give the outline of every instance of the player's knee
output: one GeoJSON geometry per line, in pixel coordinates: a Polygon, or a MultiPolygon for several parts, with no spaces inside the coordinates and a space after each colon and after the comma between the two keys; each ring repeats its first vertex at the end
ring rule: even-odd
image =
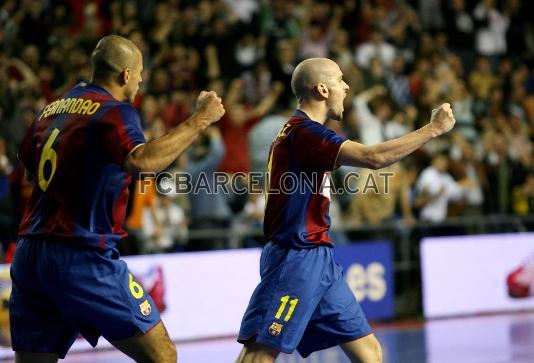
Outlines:
{"type": "Polygon", "coordinates": [[[382,363],[382,352],[380,344],[374,335],[375,334],[370,335],[358,340],[343,344],[341,346],[347,355],[353,363],[382,363]]]}
{"type": "Polygon", "coordinates": [[[154,361],[154,362],[171,363],[176,363],[177,361],[177,350],[175,345],[170,341],[169,341],[164,344],[164,348],[159,350],[158,352],[158,356],[154,361]]]}
{"type": "Polygon", "coordinates": [[[275,358],[271,355],[263,352],[248,352],[250,353],[245,353],[241,362],[239,363],[273,363],[275,358]]]}
{"type": "Polygon", "coordinates": [[[168,354],[169,356],[168,361],[173,363],[177,362],[178,356],[177,350],[175,345],[171,343],[169,348],[168,349],[168,354]]]}
{"type": "Polygon", "coordinates": [[[377,341],[376,341],[373,348],[375,353],[374,362],[379,363],[383,362],[382,361],[382,351],[380,343],[377,341]]]}
{"type": "Polygon", "coordinates": [[[170,340],[162,342],[155,347],[151,347],[150,349],[147,349],[138,357],[133,358],[138,362],[149,363],[177,363],[177,352],[176,347],[170,340]]]}
{"type": "Polygon", "coordinates": [[[365,354],[366,359],[362,362],[364,363],[382,363],[382,351],[381,346],[377,339],[375,339],[369,344],[367,354],[365,354]]]}
{"type": "Polygon", "coordinates": [[[176,348],[177,347],[173,345],[171,355],[172,353],[172,356],[173,362],[177,362],[178,358],[178,353],[176,348]]]}
{"type": "Polygon", "coordinates": [[[254,342],[247,342],[238,358],[237,363],[273,363],[276,358],[278,354],[278,351],[268,347],[258,344],[254,342]]]}

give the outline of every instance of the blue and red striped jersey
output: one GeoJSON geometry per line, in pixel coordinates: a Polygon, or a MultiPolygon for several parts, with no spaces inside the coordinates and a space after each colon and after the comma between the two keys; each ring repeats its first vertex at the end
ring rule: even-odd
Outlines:
{"type": "Polygon", "coordinates": [[[130,103],[116,100],[105,90],[95,85],[81,82],[62,98],[47,105],[30,127],[20,147],[18,157],[33,179],[33,189],[29,204],[26,208],[19,229],[19,236],[30,237],[49,236],[103,249],[114,248],[117,242],[127,235],[123,228],[128,196],[128,187],[131,177],[123,168],[126,157],[136,146],[145,143],[138,112],[130,103]]]}
{"type": "Polygon", "coordinates": [[[264,232],[267,238],[284,246],[296,248],[310,248],[321,244],[334,245],[329,237],[328,232],[330,225],[329,209],[330,199],[330,173],[334,170],[339,150],[345,139],[337,135],[320,123],[310,119],[304,112],[298,110],[282,128],[272,144],[268,164],[269,182],[264,222],[264,232]]]}

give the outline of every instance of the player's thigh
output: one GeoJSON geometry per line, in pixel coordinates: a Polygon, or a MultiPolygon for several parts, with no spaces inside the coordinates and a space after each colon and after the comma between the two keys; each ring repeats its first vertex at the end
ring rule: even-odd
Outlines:
{"type": "Polygon", "coordinates": [[[272,250],[262,263],[262,279],[252,296],[242,322],[238,342],[246,343],[254,338],[256,342],[283,352],[290,353],[298,346],[313,314],[326,289],[329,281],[324,281],[324,271],[332,264],[329,247],[321,247],[310,249],[295,250],[272,246],[272,250]],[[278,254],[283,255],[282,259],[277,258],[278,254]]]}
{"type": "Polygon", "coordinates": [[[62,311],[50,297],[47,287],[41,283],[40,278],[43,274],[51,274],[46,269],[48,265],[43,266],[42,259],[37,257],[42,254],[43,241],[32,241],[20,239],[11,267],[12,289],[9,302],[9,310],[12,346],[14,351],[20,352],[21,361],[39,361],[39,357],[49,354],[64,357],[77,336],[77,332],[65,318],[62,311]],[[40,353],[35,356],[31,353],[40,353]]]}
{"type": "Polygon", "coordinates": [[[58,354],[50,353],[35,353],[21,352],[19,351],[15,353],[15,363],[54,363],[58,362],[59,358],[58,354]]]}
{"type": "Polygon", "coordinates": [[[378,363],[382,362],[382,352],[380,344],[373,333],[363,337],[349,342],[343,343],[340,345],[343,350],[352,362],[373,363],[378,363]]]}
{"type": "Polygon", "coordinates": [[[177,354],[175,345],[171,340],[163,323],[160,321],[157,325],[144,334],[142,332],[138,331],[133,337],[118,341],[111,341],[111,344],[124,353],[133,359],[138,362],[149,362],[168,363],[177,361],[177,354]]]}
{"type": "MultiPolygon", "coordinates": [[[[14,351],[18,352],[35,353],[49,353],[56,354],[61,357],[64,357],[75,339],[77,333],[64,318],[58,308],[50,301],[46,295],[25,291],[20,291],[16,283],[14,283],[10,300],[9,309],[12,347],[14,351]]],[[[22,361],[32,361],[26,359],[22,361]]]]}
{"type": "MultiPolygon", "coordinates": [[[[109,341],[119,341],[133,337],[138,330],[145,333],[153,329],[161,320],[159,313],[153,300],[129,270],[125,262],[117,259],[113,256],[108,256],[108,252],[102,253],[77,251],[76,255],[67,256],[69,264],[64,267],[61,276],[58,276],[58,285],[62,288],[54,290],[51,296],[62,309],[64,316],[82,335],[93,346],[97,345],[98,338],[102,336],[109,341]]],[[[52,281],[50,281],[51,290],[53,289],[52,281]]]]}
{"type": "Polygon", "coordinates": [[[279,354],[279,351],[270,347],[257,343],[253,340],[248,340],[250,341],[245,342],[242,350],[236,362],[237,363],[272,363],[276,359],[279,354]]]}

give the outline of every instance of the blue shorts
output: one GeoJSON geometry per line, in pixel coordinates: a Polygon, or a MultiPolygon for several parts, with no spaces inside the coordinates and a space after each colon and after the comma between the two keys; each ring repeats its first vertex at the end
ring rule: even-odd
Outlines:
{"type": "Polygon", "coordinates": [[[332,247],[320,246],[309,249],[293,249],[283,247],[270,241],[262,251],[260,263],[261,282],[254,291],[242,321],[238,341],[243,343],[255,337],[256,342],[286,353],[292,353],[296,348],[304,358],[316,351],[361,338],[372,333],[371,329],[358,302],[344,279],[341,266],[334,261],[332,247]]]}
{"type": "Polygon", "coordinates": [[[101,335],[109,341],[117,341],[132,337],[138,330],[145,333],[157,324],[161,319],[153,300],[136,281],[124,261],[120,260],[116,250],[99,251],[88,249],[65,242],[50,240],[19,238],[11,267],[11,276],[13,281],[12,292],[9,304],[9,310],[13,350],[38,353],[56,353],[63,359],[79,333],[94,347],[98,340],[101,335]]]}

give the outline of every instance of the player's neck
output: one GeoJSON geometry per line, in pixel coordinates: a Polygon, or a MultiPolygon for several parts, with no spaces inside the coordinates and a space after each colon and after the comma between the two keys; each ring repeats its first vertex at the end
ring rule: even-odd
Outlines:
{"type": "Polygon", "coordinates": [[[302,101],[298,104],[297,108],[303,112],[311,119],[322,124],[326,123],[327,117],[327,111],[325,105],[321,103],[306,101],[302,101]]]}
{"type": "Polygon", "coordinates": [[[91,83],[106,90],[109,94],[110,93],[113,98],[119,101],[124,101],[126,97],[125,98],[124,92],[122,88],[116,84],[112,82],[108,82],[91,79],[91,83]]]}

